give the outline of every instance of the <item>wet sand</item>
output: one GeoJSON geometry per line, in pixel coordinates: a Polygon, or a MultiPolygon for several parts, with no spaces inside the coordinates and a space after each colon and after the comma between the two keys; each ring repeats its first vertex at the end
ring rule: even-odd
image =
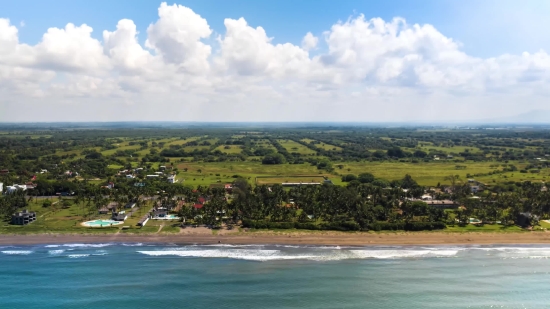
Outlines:
{"type": "Polygon", "coordinates": [[[462,245],[521,244],[550,244],[550,233],[542,232],[494,233],[482,232],[460,233],[436,232],[370,233],[314,232],[229,232],[213,235],[211,231],[206,232],[198,231],[194,233],[164,234],[133,235],[125,234],[96,235],[48,234],[26,235],[0,235],[0,245],[20,245],[43,244],[76,243],[104,243],[109,242],[132,243],[163,243],[186,244],[281,244],[304,245],[344,245],[357,246],[380,245],[462,245]]]}

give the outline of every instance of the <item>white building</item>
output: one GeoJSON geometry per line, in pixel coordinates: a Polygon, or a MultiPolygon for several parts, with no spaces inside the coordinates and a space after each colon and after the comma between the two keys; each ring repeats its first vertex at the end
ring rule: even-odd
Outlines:
{"type": "Polygon", "coordinates": [[[3,191],[3,183],[0,183],[0,195],[3,191]]]}
{"type": "Polygon", "coordinates": [[[27,189],[26,185],[22,185],[14,184],[14,185],[6,187],[6,194],[9,194],[14,192],[18,190],[21,190],[26,191],[27,189]]]}
{"type": "Polygon", "coordinates": [[[129,174],[127,175],[126,176],[127,179],[132,179],[136,177],[130,174],[129,174]]]}
{"type": "Polygon", "coordinates": [[[146,175],[147,178],[157,178],[160,176],[157,174],[153,175],[146,175]]]}
{"type": "Polygon", "coordinates": [[[169,183],[176,183],[177,181],[176,176],[174,175],[169,175],[167,179],[169,183]]]}

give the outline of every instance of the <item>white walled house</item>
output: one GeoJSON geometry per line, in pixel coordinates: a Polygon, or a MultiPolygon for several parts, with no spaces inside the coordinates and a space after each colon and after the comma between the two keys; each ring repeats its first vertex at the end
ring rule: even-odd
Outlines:
{"type": "Polygon", "coordinates": [[[177,182],[176,175],[169,175],[167,179],[169,183],[173,183],[172,184],[177,182]]]}

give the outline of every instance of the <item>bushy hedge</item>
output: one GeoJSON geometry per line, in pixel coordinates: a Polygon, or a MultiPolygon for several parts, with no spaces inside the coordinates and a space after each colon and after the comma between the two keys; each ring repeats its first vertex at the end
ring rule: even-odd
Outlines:
{"type": "Polygon", "coordinates": [[[242,226],[246,228],[265,229],[292,229],[321,230],[327,230],[350,231],[360,231],[360,226],[355,222],[339,222],[331,223],[315,224],[311,223],[289,222],[276,222],[260,221],[248,220],[246,219],[242,221],[242,226]]]}
{"type": "Polygon", "coordinates": [[[378,231],[387,230],[391,230],[395,231],[399,230],[412,231],[417,231],[432,230],[445,229],[446,227],[445,223],[441,222],[411,222],[407,223],[403,222],[398,223],[380,222],[376,222],[378,223],[369,224],[368,227],[371,230],[378,231]]]}
{"type": "MultiPolygon", "coordinates": [[[[244,219],[241,224],[244,228],[267,229],[290,229],[321,230],[353,231],[358,231],[362,229],[358,223],[351,221],[316,224],[312,223],[288,222],[280,222],[258,221],[244,219]]],[[[398,231],[396,230],[415,231],[446,229],[446,225],[442,222],[420,222],[398,223],[378,222],[368,225],[368,230],[380,231],[385,230],[391,230],[398,231]]]]}

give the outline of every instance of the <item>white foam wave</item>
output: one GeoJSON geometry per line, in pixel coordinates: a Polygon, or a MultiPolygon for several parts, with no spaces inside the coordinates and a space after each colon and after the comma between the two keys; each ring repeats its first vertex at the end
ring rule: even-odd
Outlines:
{"type": "Polygon", "coordinates": [[[122,243],[122,246],[130,247],[143,246],[143,243],[122,243]]]}
{"type": "Polygon", "coordinates": [[[64,252],[66,251],[64,250],[49,250],[48,253],[52,255],[58,255],[63,253],[64,252]]]}
{"type": "Polygon", "coordinates": [[[550,247],[494,247],[492,248],[471,248],[472,251],[478,250],[486,253],[486,255],[499,257],[505,259],[546,259],[550,258],[550,247]]]}
{"type": "Polygon", "coordinates": [[[60,245],[46,245],[45,248],[56,248],[60,247],[60,245]]]}
{"type": "Polygon", "coordinates": [[[89,244],[78,243],[74,244],[66,244],[60,245],[64,247],[75,248],[88,248],[86,247],[93,248],[100,248],[109,246],[113,246],[112,245],[111,243],[95,244],[89,244]]]}
{"type": "Polygon", "coordinates": [[[1,251],[1,253],[8,255],[28,255],[32,253],[33,253],[33,251],[23,250],[8,250],[6,251],[1,251]]]}
{"type": "Polygon", "coordinates": [[[217,249],[195,250],[171,250],[149,251],[136,251],[139,253],[151,256],[174,256],[185,257],[208,258],[226,258],[256,261],[291,260],[303,260],[330,261],[350,259],[391,259],[414,258],[439,257],[451,257],[457,254],[459,250],[345,250],[332,248],[332,250],[309,250],[306,252],[292,252],[277,250],[255,249],[217,249]]]}
{"type": "Polygon", "coordinates": [[[72,255],[68,255],[67,257],[72,258],[82,258],[90,256],[90,254],[70,254],[72,255]]]}

